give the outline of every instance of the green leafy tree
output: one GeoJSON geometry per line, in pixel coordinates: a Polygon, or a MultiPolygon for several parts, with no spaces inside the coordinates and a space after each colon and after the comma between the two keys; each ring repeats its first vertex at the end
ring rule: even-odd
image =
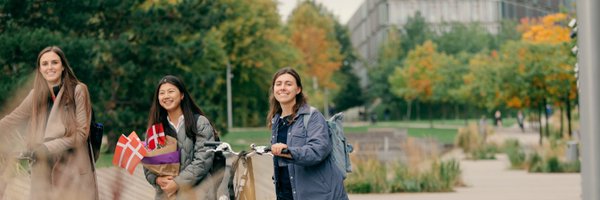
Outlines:
{"type": "Polygon", "coordinates": [[[483,27],[479,24],[475,23],[466,24],[464,23],[454,22],[449,24],[449,31],[443,32],[437,37],[435,37],[435,43],[438,44],[439,50],[448,54],[455,55],[461,52],[474,53],[480,52],[485,49],[494,49],[494,39],[492,35],[483,27]]]}
{"type": "Polygon", "coordinates": [[[379,52],[377,63],[369,68],[368,75],[369,80],[368,87],[369,92],[367,97],[369,102],[374,102],[378,99],[388,106],[394,108],[398,108],[402,98],[395,95],[389,92],[390,84],[388,77],[394,72],[395,68],[398,68],[402,66],[402,62],[405,56],[402,47],[402,40],[400,31],[394,26],[389,26],[386,39],[382,43],[379,52]]]}
{"type": "Polygon", "coordinates": [[[357,61],[357,57],[351,43],[347,27],[342,25],[337,21],[335,21],[335,26],[336,38],[340,46],[340,53],[343,57],[342,66],[334,79],[338,79],[340,81],[336,81],[342,86],[334,97],[333,101],[335,105],[335,110],[342,111],[354,107],[363,105],[365,102],[364,92],[362,90],[358,76],[353,73],[351,63],[355,63],[357,61]]]}
{"type": "MultiPolygon", "coordinates": [[[[0,3],[0,43],[4,47],[0,52],[2,71],[0,82],[0,90],[12,91],[27,79],[27,74],[31,74],[37,54],[44,46],[57,45],[64,50],[79,79],[89,86],[93,105],[98,120],[105,123],[110,147],[114,146],[117,135],[134,130],[141,132],[145,130],[148,112],[154,91],[159,78],[167,74],[179,75],[184,80],[194,98],[221,132],[226,132],[225,91],[225,71],[228,61],[234,69],[234,97],[240,125],[261,125],[267,109],[266,100],[270,75],[275,68],[289,64],[296,58],[294,49],[283,34],[275,2],[266,0],[249,2],[239,0],[217,1],[200,0],[182,1],[119,1],[115,0],[99,1],[84,0],[80,1],[65,0],[51,1],[23,1],[9,0],[0,3]]],[[[0,98],[0,103],[7,100],[0,98]]]]}
{"type": "Polygon", "coordinates": [[[402,48],[403,52],[407,52],[411,50],[417,46],[422,44],[428,40],[432,40],[435,34],[434,33],[425,19],[420,12],[416,12],[414,16],[408,18],[406,24],[402,28],[402,32],[401,36],[402,40],[402,48]]]}

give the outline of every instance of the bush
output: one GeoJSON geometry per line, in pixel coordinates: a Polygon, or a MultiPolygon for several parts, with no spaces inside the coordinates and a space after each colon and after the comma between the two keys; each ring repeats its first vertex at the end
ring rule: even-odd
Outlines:
{"type": "Polygon", "coordinates": [[[376,193],[399,192],[443,192],[452,191],[454,186],[463,184],[460,177],[461,173],[459,162],[455,160],[443,162],[435,162],[431,165],[431,169],[424,172],[412,171],[407,167],[403,165],[399,165],[387,168],[381,164],[373,164],[378,162],[371,160],[354,162],[357,170],[350,174],[345,182],[346,190],[350,193],[376,193]],[[391,176],[390,180],[386,180],[386,174],[391,176]],[[374,170],[367,173],[366,169],[374,170]],[[385,169],[391,169],[388,171],[385,169]]]}
{"type": "Polygon", "coordinates": [[[372,191],[372,187],[371,183],[358,181],[347,181],[345,185],[346,189],[349,193],[371,193],[372,191]]]}
{"type": "Polygon", "coordinates": [[[347,191],[351,193],[379,193],[387,190],[386,187],[386,169],[384,165],[378,161],[374,159],[366,160],[354,159],[352,160],[354,168],[352,173],[348,174],[345,184],[347,191]]]}
{"type": "Polygon", "coordinates": [[[562,162],[558,157],[552,156],[546,159],[544,159],[537,153],[533,155],[531,160],[532,164],[528,171],[536,173],[567,173],[580,172],[580,161],[578,160],[571,162],[562,162]]]}
{"type": "Polygon", "coordinates": [[[507,140],[504,145],[504,151],[507,155],[509,159],[511,164],[511,168],[516,169],[525,169],[526,154],[521,147],[519,141],[515,139],[510,139],[512,140],[507,140]]]}
{"type": "Polygon", "coordinates": [[[580,172],[580,164],[579,160],[572,162],[565,162],[560,159],[559,155],[564,155],[565,151],[565,143],[557,140],[551,141],[549,145],[542,146],[543,148],[528,154],[523,149],[517,140],[507,140],[504,145],[504,149],[511,163],[511,168],[516,169],[525,169],[530,172],[547,173],[580,172]]]}
{"type": "Polygon", "coordinates": [[[471,126],[459,128],[457,136],[456,135],[455,145],[461,148],[462,148],[465,153],[469,153],[478,148],[482,143],[482,139],[480,138],[478,130],[476,126],[472,125],[471,126]]]}
{"type": "Polygon", "coordinates": [[[471,152],[470,157],[471,159],[480,160],[491,160],[496,159],[495,154],[498,153],[498,148],[494,145],[486,144],[476,149],[471,152]]]}

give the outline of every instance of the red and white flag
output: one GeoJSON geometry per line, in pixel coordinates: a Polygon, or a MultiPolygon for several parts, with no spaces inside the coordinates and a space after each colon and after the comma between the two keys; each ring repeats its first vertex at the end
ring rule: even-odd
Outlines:
{"type": "Polygon", "coordinates": [[[148,149],[151,151],[155,149],[160,145],[160,146],[164,146],[165,144],[166,138],[164,130],[162,123],[152,125],[147,131],[146,134],[146,144],[148,145],[148,149]]]}
{"type": "Polygon", "coordinates": [[[116,146],[114,155],[113,160],[113,165],[126,169],[132,175],[136,167],[141,161],[147,153],[147,151],[143,145],[141,141],[135,132],[133,132],[127,137],[121,135],[116,146]]]}

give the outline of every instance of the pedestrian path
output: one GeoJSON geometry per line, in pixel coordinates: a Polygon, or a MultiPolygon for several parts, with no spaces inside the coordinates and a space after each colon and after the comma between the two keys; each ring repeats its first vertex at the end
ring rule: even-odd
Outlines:
{"type": "MultiPolygon", "coordinates": [[[[520,170],[510,170],[507,156],[499,153],[496,160],[484,160],[476,161],[464,159],[464,155],[458,150],[446,155],[460,160],[463,181],[467,186],[455,188],[455,192],[441,193],[408,193],[386,194],[349,194],[350,200],[395,200],[399,199],[422,200],[521,200],[581,200],[581,177],[579,173],[554,174],[530,173],[520,170]]],[[[154,192],[143,176],[141,167],[137,169],[133,176],[121,170],[112,167],[99,169],[97,173],[101,199],[119,199],[123,200],[136,199],[153,199],[154,192]]],[[[24,176],[13,179],[6,192],[5,199],[17,200],[28,199],[29,178],[24,176]]],[[[537,134],[516,132],[511,129],[500,129],[488,139],[500,141],[510,138],[514,138],[528,145],[537,145],[537,134]]],[[[272,190],[272,182],[271,177],[272,173],[270,159],[255,162],[255,169],[270,173],[265,176],[257,176],[257,181],[258,194],[265,194],[272,190]],[[269,188],[263,191],[259,188],[269,188]]],[[[272,199],[271,194],[261,199],[272,199]]]]}
{"type": "Polygon", "coordinates": [[[456,188],[456,192],[442,193],[410,193],[388,194],[374,195],[376,194],[358,195],[350,195],[350,200],[371,200],[375,199],[382,200],[411,199],[409,200],[479,200],[483,199],[490,200],[581,200],[581,178],[578,173],[556,174],[547,174],[529,173],[522,170],[512,170],[508,169],[509,163],[508,158],[502,154],[498,154],[496,160],[475,161],[467,160],[461,160],[462,177],[467,186],[456,188]]]}
{"type": "MultiPolygon", "coordinates": [[[[579,173],[564,173],[560,174],[538,173],[529,173],[523,170],[513,170],[509,169],[510,163],[507,156],[503,154],[496,155],[497,160],[481,160],[477,161],[464,159],[464,155],[459,151],[451,151],[450,156],[459,159],[462,171],[462,177],[466,186],[455,188],[455,192],[443,193],[409,193],[387,194],[354,194],[350,195],[350,200],[395,200],[399,199],[422,200],[479,200],[483,199],[490,200],[581,200],[581,177],[579,173]]],[[[505,128],[495,130],[495,134],[488,138],[488,141],[494,141],[500,144],[505,140],[510,139],[516,139],[525,145],[537,145],[540,137],[533,132],[528,132],[522,133],[519,129],[505,128]]]]}

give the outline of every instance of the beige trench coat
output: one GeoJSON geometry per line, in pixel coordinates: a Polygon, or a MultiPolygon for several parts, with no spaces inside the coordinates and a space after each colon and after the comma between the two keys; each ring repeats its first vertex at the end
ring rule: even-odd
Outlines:
{"type": "Polygon", "coordinates": [[[47,121],[34,124],[32,116],[39,113],[33,113],[33,105],[34,91],[32,90],[19,106],[12,112],[0,120],[0,130],[11,130],[24,124],[29,124],[27,139],[28,146],[32,148],[39,147],[39,145],[45,145],[49,151],[49,156],[55,162],[34,162],[31,171],[31,186],[30,199],[98,199],[98,191],[94,167],[91,162],[89,155],[89,150],[87,140],[89,133],[91,117],[91,105],[87,86],[80,82],[75,89],[75,107],[76,121],[70,122],[63,122],[62,117],[64,110],[60,105],[64,87],[60,90],[49,113],[47,121]],[[71,136],[66,137],[66,123],[77,123],[77,128],[71,136]],[[34,134],[32,130],[38,130],[34,134]]]}

